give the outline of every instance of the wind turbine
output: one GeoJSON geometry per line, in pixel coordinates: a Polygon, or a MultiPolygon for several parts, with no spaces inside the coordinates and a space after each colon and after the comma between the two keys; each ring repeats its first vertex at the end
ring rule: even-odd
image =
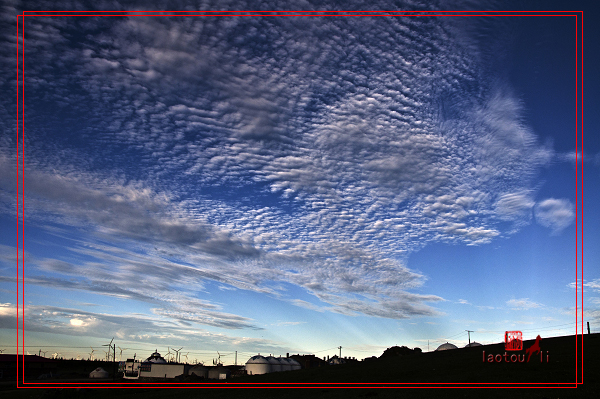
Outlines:
{"type": "Polygon", "coordinates": [[[187,365],[188,363],[188,356],[189,352],[188,352],[184,355],[182,356],[184,356],[186,361],[185,362],[187,365]]]}
{"type": "Polygon", "coordinates": [[[56,352],[52,354],[52,358],[55,359],[57,359],[60,354],[61,353],[56,352]]]}
{"type": "Polygon", "coordinates": [[[94,355],[93,355],[95,351],[90,345],[91,350],[92,349],[90,353],[90,357],[89,360],[93,361],[94,359],[94,355]]]}
{"type": "Polygon", "coordinates": [[[117,346],[120,350],[120,361],[122,361],[122,354],[123,350],[127,350],[129,348],[122,348],[118,346],[117,346]]]}
{"type": "Polygon", "coordinates": [[[179,352],[181,351],[182,347],[177,350],[174,349],[175,353],[176,351],[176,355],[175,362],[178,363],[179,361],[179,352]]]}
{"type": "MultiPolygon", "coordinates": [[[[110,361],[110,350],[113,349],[114,349],[112,343],[114,339],[114,337],[113,337],[108,345],[101,345],[104,346],[108,346],[109,350],[107,353],[107,361],[110,361]]],[[[113,361],[115,360],[114,357],[114,350],[113,353],[113,361]]]]}
{"type": "Polygon", "coordinates": [[[169,361],[170,363],[169,356],[173,354],[170,352],[170,347],[168,347],[168,351],[166,355],[168,363],[169,361]]]}

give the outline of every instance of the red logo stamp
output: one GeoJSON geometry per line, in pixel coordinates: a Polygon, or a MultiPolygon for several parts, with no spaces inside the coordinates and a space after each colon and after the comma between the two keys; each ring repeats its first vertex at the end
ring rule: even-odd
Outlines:
{"type": "Polygon", "coordinates": [[[518,351],[522,350],[523,346],[522,333],[521,331],[505,331],[505,351],[518,351]]]}

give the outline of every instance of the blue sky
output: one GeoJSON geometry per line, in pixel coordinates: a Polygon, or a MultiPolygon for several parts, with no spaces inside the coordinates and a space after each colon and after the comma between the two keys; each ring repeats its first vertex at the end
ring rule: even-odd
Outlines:
{"type": "MultiPolygon", "coordinates": [[[[31,353],[42,350],[86,358],[113,337],[126,356],[182,346],[190,358],[210,362],[219,350],[230,363],[236,350],[241,361],[255,353],[315,353],[320,356],[338,354],[365,358],[396,344],[432,349],[447,341],[463,346],[469,338],[484,343],[501,342],[505,330],[522,330],[526,338],[572,334],[575,330],[575,19],[571,17],[255,17],[130,16],[126,17],[30,17],[25,19],[25,344],[31,353]]],[[[0,190],[0,348],[16,346],[16,87],[15,70],[16,16],[24,7],[21,2],[6,2],[2,9],[2,71],[4,96],[1,101],[0,190]]],[[[590,112],[598,105],[597,56],[588,49],[584,59],[583,175],[585,320],[598,332],[600,295],[597,242],[599,141],[595,133],[598,116],[590,112]]],[[[273,9],[274,5],[222,2],[189,6],[185,9],[273,9]]],[[[27,10],[91,9],[83,3],[27,3],[27,10]]],[[[369,9],[441,9],[434,4],[378,2],[369,9]]],[[[501,9],[496,3],[443,3],[447,9],[501,9]]],[[[140,9],[134,3],[94,3],[93,10],[140,9]]],[[[585,48],[593,50],[598,35],[584,26],[585,48]]],[[[337,7],[302,3],[296,9],[323,10],[337,7]]],[[[344,4],[345,9],[360,10],[361,5],[344,4]]]]}

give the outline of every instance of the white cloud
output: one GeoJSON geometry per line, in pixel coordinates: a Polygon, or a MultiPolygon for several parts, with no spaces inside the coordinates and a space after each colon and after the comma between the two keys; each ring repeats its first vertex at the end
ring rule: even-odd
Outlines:
{"type": "MultiPolygon", "coordinates": [[[[490,84],[476,48],[454,24],[441,19],[362,18],[358,25],[346,19],[248,18],[201,18],[133,17],[85,19],[70,27],[64,20],[42,19],[27,29],[28,108],[37,118],[28,118],[26,187],[29,219],[38,223],[72,227],[83,238],[69,241],[69,252],[94,259],[39,259],[34,263],[41,274],[31,282],[158,302],[154,312],[165,317],[231,328],[253,327],[252,322],[213,308],[214,304],[193,302],[181,307],[174,305],[210,279],[221,286],[262,292],[307,308],[315,305],[288,296],[276,283],[293,283],[325,303],[318,310],[396,318],[440,314],[428,304],[443,300],[439,296],[413,293],[427,278],[406,265],[408,255],[436,241],[480,246],[505,233],[502,222],[526,223],[533,204],[532,179],[553,153],[522,123],[523,105],[506,86],[490,84]],[[144,283],[167,293],[157,300],[141,286],[139,275],[147,276],[144,283]],[[47,274],[80,277],[77,283],[61,278],[48,279],[47,274]],[[81,41],[73,42],[68,29],[79,29],[81,41]],[[119,285],[104,284],[110,275],[121,278],[119,285]]],[[[0,145],[0,180],[3,212],[12,215],[16,176],[10,142],[0,145]]],[[[561,210],[542,205],[538,222],[561,230],[561,210]]]]}
{"type": "Polygon", "coordinates": [[[515,310],[529,310],[531,309],[543,307],[543,305],[529,300],[529,298],[522,298],[520,299],[512,299],[506,302],[509,307],[515,310]]]}
{"type": "Polygon", "coordinates": [[[534,208],[534,212],[537,223],[552,230],[553,234],[558,234],[574,222],[575,216],[573,204],[567,199],[558,199],[550,198],[545,200],[538,202],[534,208]]]}

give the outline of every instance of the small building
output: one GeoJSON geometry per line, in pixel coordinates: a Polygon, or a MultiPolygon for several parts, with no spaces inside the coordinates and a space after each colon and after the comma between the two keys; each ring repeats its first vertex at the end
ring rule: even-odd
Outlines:
{"type": "Polygon", "coordinates": [[[201,378],[207,379],[208,377],[208,368],[201,364],[198,364],[194,366],[189,370],[189,375],[194,375],[201,378]]]}
{"type": "Polygon", "coordinates": [[[328,366],[328,364],[326,360],[317,357],[313,354],[305,355],[300,355],[298,354],[290,356],[290,358],[296,361],[302,368],[306,369],[319,367],[328,366]]]}
{"type": "Polygon", "coordinates": [[[169,363],[156,351],[153,354],[142,362],[133,359],[129,359],[125,362],[120,362],[119,367],[119,371],[123,372],[123,378],[127,379],[150,378],[173,378],[187,375],[192,366],[187,364],[169,363]]]}
{"type": "Polygon", "coordinates": [[[213,367],[208,370],[208,378],[211,379],[217,379],[221,380],[230,378],[231,374],[229,369],[222,366],[222,365],[218,365],[214,367],[213,367]]]}
{"type": "Polygon", "coordinates": [[[157,363],[145,362],[140,365],[140,371],[139,376],[143,378],[174,378],[187,375],[189,370],[192,366],[183,364],[167,363],[157,363]]]}

